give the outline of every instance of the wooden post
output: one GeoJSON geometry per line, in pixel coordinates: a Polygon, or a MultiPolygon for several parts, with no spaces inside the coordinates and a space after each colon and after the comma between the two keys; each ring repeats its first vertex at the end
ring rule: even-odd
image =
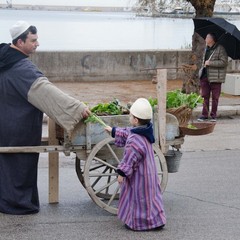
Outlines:
{"type": "Polygon", "coordinates": [[[167,82],[167,69],[157,69],[157,90],[158,110],[158,118],[159,124],[158,122],[159,132],[159,140],[160,147],[163,153],[166,153],[166,109],[166,102],[167,82]]]}
{"type": "MultiPolygon", "coordinates": [[[[57,152],[55,153],[49,153],[49,198],[49,203],[58,203],[59,201],[59,153],[57,152]]],[[[58,144],[58,140],[56,138],[56,131],[55,122],[49,118],[48,125],[48,129],[49,145],[56,145],[58,144]]]]}

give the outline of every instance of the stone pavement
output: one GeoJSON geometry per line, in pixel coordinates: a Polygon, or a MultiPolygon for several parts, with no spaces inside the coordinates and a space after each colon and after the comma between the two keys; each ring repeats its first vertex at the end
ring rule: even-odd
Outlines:
{"type": "Polygon", "coordinates": [[[86,190],[80,183],[76,175],[74,163],[75,155],[67,157],[60,153],[60,198],[58,204],[48,204],[48,161],[46,153],[40,155],[38,181],[41,209],[37,215],[13,216],[0,213],[0,240],[85,240],[129,240],[238,240],[240,233],[240,193],[239,189],[240,183],[239,173],[240,165],[239,157],[240,153],[240,116],[235,116],[231,118],[220,118],[212,134],[200,136],[186,136],[182,147],[183,155],[181,160],[179,172],[169,174],[167,188],[163,195],[165,209],[167,216],[167,223],[163,231],[151,232],[134,232],[126,230],[117,217],[108,213],[97,206],[88,195],[86,190]]]}

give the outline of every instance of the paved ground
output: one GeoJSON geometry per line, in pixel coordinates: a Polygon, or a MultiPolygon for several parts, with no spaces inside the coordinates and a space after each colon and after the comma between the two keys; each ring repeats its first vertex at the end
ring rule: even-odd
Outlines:
{"type": "MultiPolygon", "coordinates": [[[[156,88],[156,84],[154,84],[149,80],[147,81],[125,81],[103,82],[91,82],[90,84],[86,82],[80,83],[73,82],[69,83],[59,82],[54,84],[56,85],[65,92],[74,97],[78,99],[87,103],[91,107],[98,103],[103,102],[109,102],[115,98],[119,99],[122,104],[135,101],[137,98],[142,97],[148,98],[151,97],[155,98],[157,93],[156,88]]],[[[235,96],[226,94],[222,94],[219,101],[218,115],[221,117],[225,117],[240,114],[240,96],[235,96]]],[[[168,91],[177,89],[181,89],[182,85],[182,80],[169,80],[167,84],[168,91]]],[[[193,110],[193,114],[194,118],[197,118],[201,113],[202,106],[200,106],[193,110]]]]}
{"type": "MultiPolygon", "coordinates": [[[[80,83],[74,82],[69,83],[65,82],[61,82],[53,83],[65,92],[78,99],[82,101],[87,102],[90,106],[103,101],[104,102],[110,101],[115,98],[119,99],[121,102],[125,103],[136,100],[136,98],[141,97],[145,97],[147,98],[152,97],[156,97],[157,92],[156,89],[156,84],[153,84],[151,80],[144,81],[125,81],[91,82],[84,82],[80,83]]],[[[240,105],[240,96],[234,96],[226,94],[222,94],[219,105],[240,105]]],[[[168,91],[182,88],[182,80],[169,80],[167,84],[168,91]]]]}
{"type": "MultiPolygon", "coordinates": [[[[48,204],[48,175],[47,154],[41,154],[39,165],[39,177],[38,181],[41,206],[40,214],[26,216],[13,216],[0,214],[0,240],[40,240],[44,239],[63,240],[83,240],[128,239],[139,240],[143,239],[156,240],[227,240],[238,240],[240,232],[240,193],[239,189],[240,183],[239,173],[240,165],[239,157],[240,153],[240,116],[235,115],[220,118],[212,134],[201,136],[186,136],[182,147],[183,155],[181,160],[179,172],[169,174],[168,184],[164,196],[165,208],[168,222],[164,230],[159,232],[133,232],[126,230],[118,219],[95,205],[77,178],[74,167],[74,154],[68,157],[60,153],[60,204],[48,204]]],[[[144,87],[137,84],[133,89],[139,89],[136,94],[149,96],[144,87]]],[[[111,92],[109,88],[98,88],[98,92],[103,98],[108,98],[107,93],[111,92]]],[[[85,88],[81,85],[75,94],[80,94],[80,89],[87,100],[89,89],[85,88]]],[[[121,88],[121,92],[117,91],[119,98],[124,95],[124,99],[129,99],[125,87],[121,88]]],[[[230,105],[239,104],[239,97],[234,98],[228,97],[230,105]]],[[[94,91],[97,101],[99,95],[94,91]]]]}
{"type": "Polygon", "coordinates": [[[46,153],[41,155],[39,166],[39,190],[41,205],[40,213],[30,216],[12,216],[0,214],[0,240],[40,240],[44,239],[63,240],[67,239],[72,240],[97,240],[128,239],[139,240],[143,239],[156,240],[207,240],[238,240],[240,232],[240,193],[239,189],[240,181],[239,175],[240,163],[239,159],[240,151],[240,132],[239,128],[240,116],[230,119],[223,119],[219,120],[213,133],[208,135],[200,136],[187,136],[183,145],[183,155],[181,160],[179,172],[170,174],[164,197],[165,208],[168,222],[164,230],[159,232],[135,232],[127,231],[116,217],[96,206],[78,180],[74,168],[74,154],[67,158],[61,154],[60,167],[60,204],[48,204],[48,178],[47,157],[46,153]]]}

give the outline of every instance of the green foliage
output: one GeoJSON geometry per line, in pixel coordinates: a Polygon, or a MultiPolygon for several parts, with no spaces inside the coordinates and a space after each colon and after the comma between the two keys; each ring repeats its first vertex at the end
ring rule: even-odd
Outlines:
{"type": "Polygon", "coordinates": [[[83,122],[86,123],[90,122],[93,123],[98,123],[105,127],[107,127],[107,126],[103,121],[102,119],[98,117],[95,113],[93,113],[83,122]]]}
{"type": "MultiPolygon", "coordinates": [[[[182,106],[186,106],[192,109],[196,107],[198,103],[203,103],[203,98],[199,95],[195,93],[186,94],[181,92],[181,90],[173,90],[175,91],[171,91],[167,92],[166,103],[166,108],[176,108],[182,106]]],[[[157,99],[154,99],[150,97],[148,100],[152,107],[154,107],[156,104],[157,106],[157,99]]]]}
{"type": "Polygon", "coordinates": [[[100,103],[96,105],[96,106],[91,109],[91,113],[92,112],[98,115],[121,115],[123,112],[122,108],[119,104],[118,100],[116,98],[115,100],[109,103],[100,103]]]}
{"type": "Polygon", "coordinates": [[[150,105],[153,107],[157,105],[157,99],[155,98],[149,97],[148,102],[149,100],[150,105]]]}
{"type": "Polygon", "coordinates": [[[202,97],[199,95],[195,93],[186,94],[181,92],[180,90],[174,90],[176,91],[171,91],[167,93],[167,108],[174,108],[179,107],[184,105],[192,109],[196,107],[197,105],[197,103],[202,103],[203,101],[202,97]]]}
{"type": "Polygon", "coordinates": [[[191,124],[189,124],[188,123],[187,128],[192,129],[199,129],[191,124]]]}
{"type": "Polygon", "coordinates": [[[91,109],[91,115],[83,122],[87,123],[89,122],[94,123],[98,123],[104,126],[105,127],[107,126],[99,116],[108,115],[120,115],[124,114],[129,113],[129,110],[125,107],[120,105],[118,100],[116,99],[114,99],[114,100],[108,103],[100,103],[95,106],[91,109]]]}

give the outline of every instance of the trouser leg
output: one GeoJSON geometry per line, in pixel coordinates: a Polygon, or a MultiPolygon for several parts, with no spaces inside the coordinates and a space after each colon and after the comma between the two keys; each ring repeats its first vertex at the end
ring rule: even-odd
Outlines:
{"type": "Polygon", "coordinates": [[[221,83],[211,83],[210,86],[211,86],[212,98],[212,103],[211,114],[210,114],[212,118],[216,118],[217,116],[217,111],[219,99],[221,92],[221,83]]]}
{"type": "Polygon", "coordinates": [[[209,103],[211,90],[210,85],[210,83],[209,83],[207,78],[203,78],[205,79],[201,79],[200,83],[201,89],[201,94],[204,100],[203,105],[202,112],[202,116],[207,117],[208,117],[209,113],[209,103]]]}

